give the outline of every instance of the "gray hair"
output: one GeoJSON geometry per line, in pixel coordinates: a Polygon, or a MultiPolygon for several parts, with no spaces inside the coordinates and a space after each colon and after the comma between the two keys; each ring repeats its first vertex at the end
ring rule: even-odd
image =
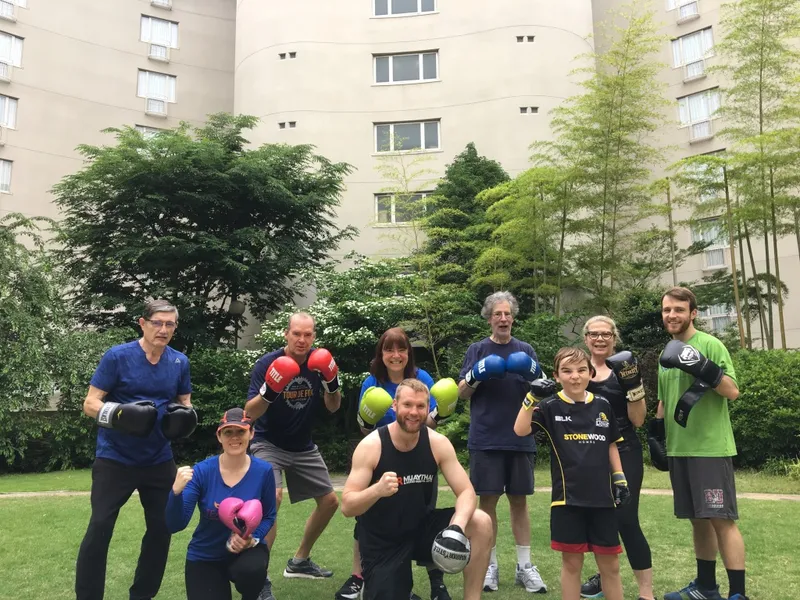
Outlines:
{"type": "Polygon", "coordinates": [[[516,317],[519,311],[519,306],[515,297],[509,291],[500,291],[489,295],[485,300],[481,311],[481,315],[483,318],[488,320],[492,315],[495,305],[501,302],[505,302],[509,303],[513,317],[516,317]]]}
{"type": "Polygon", "coordinates": [[[178,309],[166,299],[156,299],[146,303],[142,316],[145,319],[150,319],[155,313],[174,313],[176,322],[178,319],[178,309]]]}
{"type": "Polygon", "coordinates": [[[583,333],[584,337],[588,332],[589,325],[600,322],[604,323],[610,327],[615,338],[616,343],[622,344],[622,338],[615,322],[612,318],[604,315],[598,315],[588,319],[583,326],[583,333]]]}

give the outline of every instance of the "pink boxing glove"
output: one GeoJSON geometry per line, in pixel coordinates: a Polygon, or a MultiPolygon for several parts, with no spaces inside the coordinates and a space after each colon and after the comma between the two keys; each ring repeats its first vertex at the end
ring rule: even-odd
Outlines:
{"type": "Polygon", "coordinates": [[[251,536],[262,520],[263,512],[261,502],[257,499],[245,501],[234,497],[230,497],[223,500],[220,504],[218,512],[219,516],[221,522],[238,535],[243,538],[247,538],[251,536]]]}

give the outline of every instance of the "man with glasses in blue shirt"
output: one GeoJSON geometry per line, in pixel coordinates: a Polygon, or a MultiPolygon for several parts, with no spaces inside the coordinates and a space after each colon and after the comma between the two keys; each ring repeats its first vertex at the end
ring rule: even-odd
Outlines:
{"type": "Polygon", "coordinates": [[[92,378],[83,407],[84,413],[99,424],[95,462],[92,469],[91,518],[77,558],[75,591],[77,600],[102,600],[104,595],[107,556],[116,520],[121,508],[136,490],[144,511],[146,526],[133,583],[130,589],[130,600],[152,600],[160,589],[169,550],[170,535],[166,525],[165,510],[176,471],[169,440],[189,436],[198,422],[192,406],[189,361],[185,355],[168,346],[177,326],[178,309],[165,300],[155,300],[147,304],[138,323],[143,332],[140,339],[113,347],[104,354],[92,378]]]}

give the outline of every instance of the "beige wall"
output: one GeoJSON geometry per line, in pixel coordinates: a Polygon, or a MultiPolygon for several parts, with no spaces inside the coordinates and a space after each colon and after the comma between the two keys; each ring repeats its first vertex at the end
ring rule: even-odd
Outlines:
{"type": "Polygon", "coordinates": [[[74,148],[81,143],[96,144],[113,143],[113,138],[99,131],[106,127],[137,124],[162,128],[175,126],[182,120],[201,123],[209,112],[233,110],[233,41],[235,30],[235,0],[174,0],[171,12],[154,7],[146,0],[116,0],[105,2],[90,0],[71,0],[67,2],[28,0],[28,9],[18,8],[16,23],[0,20],[0,30],[23,38],[22,68],[14,70],[11,83],[0,83],[0,93],[19,99],[16,129],[5,131],[5,146],[0,147],[0,158],[14,161],[10,194],[0,193],[0,215],[13,211],[34,215],[58,216],[49,190],[60,178],[81,168],[83,162],[74,148]],[[136,97],[139,68],[175,75],[177,79],[176,104],[170,104],[167,119],[144,115],[144,98],[136,97]],[[147,59],[148,45],[139,41],[141,14],[178,22],[179,48],[172,50],[169,64],[147,59]]]}
{"type": "Polygon", "coordinates": [[[550,137],[547,113],[563,99],[579,92],[574,80],[567,76],[577,55],[592,50],[586,39],[592,32],[591,6],[589,0],[570,0],[560,3],[558,12],[520,0],[496,0],[490,8],[481,0],[439,0],[436,13],[392,18],[372,18],[371,0],[341,3],[315,0],[306,2],[271,4],[267,10],[262,3],[243,1],[238,6],[236,44],[235,110],[263,118],[251,141],[256,142],[312,143],[328,158],[353,164],[357,170],[347,181],[347,189],[339,215],[341,223],[355,225],[361,232],[359,239],[344,246],[340,254],[354,248],[367,254],[395,254],[404,252],[391,238],[399,228],[374,225],[374,195],[387,185],[377,172],[372,123],[440,119],[440,150],[425,153],[431,160],[423,166],[436,172],[429,179],[442,175],[445,166],[472,140],[480,153],[500,161],[513,176],[529,167],[530,142],[550,137]],[[373,54],[439,51],[439,81],[393,85],[373,85],[373,54]],[[538,106],[539,114],[520,114],[520,106],[538,106]],[[279,129],[278,122],[296,121],[296,128],[279,129]],[[297,52],[296,59],[279,59],[279,53],[297,52]],[[518,43],[515,36],[535,36],[534,41],[518,43]]]}

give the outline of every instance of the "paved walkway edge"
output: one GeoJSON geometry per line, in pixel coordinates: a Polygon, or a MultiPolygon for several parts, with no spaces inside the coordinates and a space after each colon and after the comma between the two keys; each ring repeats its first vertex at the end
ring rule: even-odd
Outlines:
{"type": "MultiPolygon", "coordinates": [[[[53,497],[85,496],[89,496],[91,492],[85,491],[57,491],[23,492],[0,492],[0,499],[8,498],[11,499],[18,498],[53,497]]],[[[787,501],[800,502],[800,495],[794,494],[757,493],[749,492],[738,492],[736,498],[741,499],[776,501],[787,501]]],[[[668,489],[644,489],[640,492],[644,495],[661,496],[672,496],[672,491],[668,489]]],[[[535,491],[541,493],[551,493],[551,487],[536,487],[535,491]]],[[[334,486],[335,491],[341,492],[343,487],[343,482],[335,481],[334,486]]],[[[439,489],[443,491],[448,491],[449,487],[440,485],[439,489]]]]}

